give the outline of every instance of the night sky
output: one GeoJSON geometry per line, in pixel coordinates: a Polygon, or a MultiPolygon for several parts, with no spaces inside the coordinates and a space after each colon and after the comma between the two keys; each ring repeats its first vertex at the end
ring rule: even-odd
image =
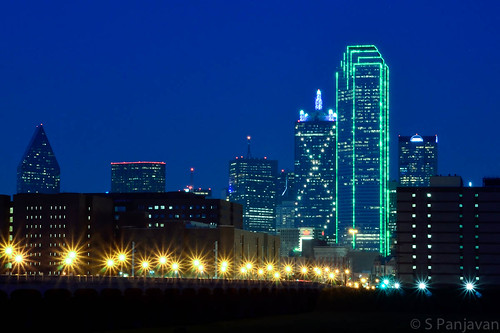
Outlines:
{"type": "Polygon", "coordinates": [[[76,1],[45,2],[3,1],[0,6],[0,153],[2,164],[0,175],[0,194],[14,194],[16,190],[16,169],[37,124],[43,124],[61,168],[61,192],[104,192],[110,189],[110,161],[166,161],[167,190],[179,190],[189,184],[189,167],[195,167],[195,187],[212,187],[217,198],[228,181],[228,160],[246,153],[246,135],[252,135],[252,155],[279,160],[279,168],[293,170],[293,127],[300,109],[313,110],[316,89],[322,89],[324,107],[333,108],[335,104],[335,73],[347,44],[375,44],[390,67],[391,178],[397,178],[397,135],[439,135],[439,173],[457,174],[479,186],[483,176],[500,176],[499,132],[500,25],[500,1],[265,1],[76,1]]]}

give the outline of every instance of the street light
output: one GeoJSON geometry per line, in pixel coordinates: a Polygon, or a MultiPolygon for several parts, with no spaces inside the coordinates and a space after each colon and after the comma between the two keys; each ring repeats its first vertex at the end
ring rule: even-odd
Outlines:
{"type": "Polygon", "coordinates": [[[352,243],[353,249],[355,249],[356,233],[357,235],[358,231],[359,230],[352,228],[348,230],[349,234],[353,235],[352,236],[352,243]]]}
{"type": "Polygon", "coordinates": [[[111,278],[111,276],[116,264],[114,260],[115,259],[110,258],[106,258],[108,259],[105,259],[105,267],[104,267],[106,271],[109,271],[109,275],[111,278]]]}
{"type": "Polygon", "coordinates": [[[220,271],[223,277],[224,277],[224,276],[228,271],[229,264],[228,261],[224,260],[223,260],[220,265],[220,271]]]}
{"type": "Polygon", "coordinates": [[[13,254],[14,258],[14,260],[13,264],[17,269],[17,274],[19,278],[20,273],[20,269],[24,264],[24,255],[20,253],[16,254],[13,254]]]}
{"type": "Polygon", "coordinates": [[[348,275],[350,274],[350,270],[349,269],[345,269],[344,274],[345,272],[344,277],[344,285],[347,285],[347,281],[349,277],[348,275]]]}
{"type": "Polygon", "coordinates": [[[160,267],[160,273],[163,278],[164,275],[164,269],[168,261],[166,256],[164,255],[160,255],[158,259],[158,264],[160,267]]]}
{"type": "Polygon", "coordinates": [[[79,256],[76,250],[72,249],[68,249],[65,253],[65,254],[62,261],[63,267],[63,275],[66,274],[70,275],[72,273],[70,269],[75,268],[78,262],[79,256]],[[64,268],[66,268],[66,271],[64,271],[64,268]]]}
{"type": "Polygon", "coordinates": [[[292,271],[292,267],[290,265],[286,265],[285,267],[285,271],[287,280],[288,280],[292,271]]]}
{"type": "Polygon", "coordinates": [[[417,280],[416,284],[417,286],[417,290],[422,293],[423,293],[427,296],[433,295],[432,294],[428,288],[428,283],[424,280],[417,280]]]}
{"type": "Polygon", "coordinates": [[[172,262],[171,268],[174,273],[176,278],[178,277],[179,269],[180,269],[180,265],[179,263],[174,261],[175,262],[172,262]]]}
{"type": "Polygon", "coordinates": [[[148,269],[150,265],[149,261],[145,260],[143,260],[140,264],[141,267],[144,273],[144,277],[148,276],[147,275],[148,269]]]}
{"type": "Polygon", "coordinates": [[[13,247],[9,245],[5,247],[4,252],[6,256],[11,257],[13,255],[14,251],[13,247]]]}
{"type": "Polygon", "coordinates": [[[243,266],[240,268],[240,272],[243,279],[244,278],[247,272],[247,270],[245,266],[243,266]]]}
{"type": "Polygon", "coordinates": [[[12,273],[9,271],[12,267],[12,257],[14,253],[14,249],[13,245],[9,244],[4,244],[2,245],[3,249],[2,250],[2,256],[4,256],[7,258],[7,262],[6,266],[8,270],[8,274],[12,273]]]}

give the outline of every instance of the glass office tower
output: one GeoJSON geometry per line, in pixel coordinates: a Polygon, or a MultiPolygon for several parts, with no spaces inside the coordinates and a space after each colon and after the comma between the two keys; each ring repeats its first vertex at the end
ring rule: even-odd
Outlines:
{"type": "Polygon", "coordinates": [[[166,180],[165,162],[147,162],[141,161],[137,162],[111,162],[111,193],[132,193],[137,192],[160,193],[165,192],[166,180]]]}
{"type": "Polygon", "coordinates": [[[17,193],[35,193],[54,194],[60,192],[60,168],[54,153],[52,149],[42,124],[39,124],[36,128],[33,136],[17,169],[17,193]]]}
{"type": "Polygon", "coordinates": [[[318,89],[315,106],[315,110],[309,114],[301,110],[299,119],[295,124],[295,182],[296,192],[295,223],[296,227],[310,227],[324,229],[329,238],[337,242],[336,205],[336,166],[337,128],[336,115],[332,110],[324,111],[320,90],[318,89]]]}
{"type": "Polygon", "coordinates": [[[404,187],[408,186],[415,187],[425,187],[430,186],[430,177],[437,175],[438,153],[437,155],[438,143],[438,139],[437,135],[433,136],[425,136],[415,135],[413,136],[399,136],[398,144],[399,156],[398,162],[399,176],[399,185],[404,187]]]}
{"type": "Polygon", "coordinates": [[[237,157],[229,162],[229,186],[228,190],[229,200],[243,205],[243,229],[252,231],[272,233],[276,233],[276,181],[278,164],[276,160],[270,160],[266,158],[252,158],[249,153],[247,158],[242,157],[237,157]]]}
{"type": "Polygon", "coordinates": [[[389,68],[377,48],[372,45],[360,45],[356,46],[348,46],[336,76],[337,93],[336,100],[336,107],[338,115],[338,213],[339,235],[343,243],[350,243],[355,249],[378,251],[385,256],[389,251],[389,233],[388,229],[389,209],[389,192],[388,188],[389,174],[389,68]]]}

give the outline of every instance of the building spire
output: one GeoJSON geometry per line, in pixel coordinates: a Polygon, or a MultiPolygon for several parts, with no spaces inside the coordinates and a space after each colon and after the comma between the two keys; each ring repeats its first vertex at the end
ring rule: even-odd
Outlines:
{"type": "Polygon", "coordinates": [[[319,88],[317,91],[317,94],[315,104],[315,110],[322,110],[322,101],[321,92],[319,88]]]}
{"type": "Polygon", "coordinates": [[[247,136],[247,158],[251,158],[251,147],[250,149],[251,141],[251,136],[247,136]]]}

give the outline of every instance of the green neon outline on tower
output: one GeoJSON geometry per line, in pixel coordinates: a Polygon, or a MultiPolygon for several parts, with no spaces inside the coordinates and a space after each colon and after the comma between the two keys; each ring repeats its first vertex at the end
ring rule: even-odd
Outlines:
{"type": "Polygon", "coordinates": [[[337,87],[336,96],[336,105],[339,122],[338,121],[337,192],[337,221],[340,235],[344,238],[341,242],[345,244],[352,242],[352,248],[378,251],[385,256],[389,254],[389,237],[387,232],[389,215],[389,68],[375,45],[354,45],[347,48],[335,77],[337,87]],[[348,229],[354,229],[350,234],[348,229]]]}

